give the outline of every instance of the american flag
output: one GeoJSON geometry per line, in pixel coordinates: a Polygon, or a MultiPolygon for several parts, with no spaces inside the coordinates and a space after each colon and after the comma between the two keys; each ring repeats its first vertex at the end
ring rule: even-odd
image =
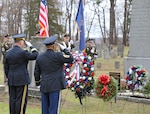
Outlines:
{"type": "Polygon", "coordinates": [[[40,32],[40,36],[47,36],[48,38],[49,34],[49,29],[48,18],[48,14],[47,1],[45,0],[41,0],[40,5],[40,11],[39,18],[40,32]]]}

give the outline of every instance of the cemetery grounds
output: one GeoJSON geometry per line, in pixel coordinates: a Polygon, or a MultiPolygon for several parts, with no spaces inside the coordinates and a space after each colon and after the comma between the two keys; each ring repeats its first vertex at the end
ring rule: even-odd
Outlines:
{"type": "MultiPolygon", "coordinates": [[[[86,97],[82,99],[83,105],[80,105],[79,100],[78,98],[75,98],[74,92],[69,91],[71,90],[66,89],[61,92],[62,96],[61,97],[61,104],[59,110],[60,110],[60,114],[149,114],[150,112],[150,104],[146,103],[141,103],[137,101],[136,102],[132,102],[127,100],[118,100],[112,99],[111,101],[107,102],[105,102],[101,99],[91,96],[86,96],[86,97]]],[[[96,59],[95,64],[95,80],[97,80],[97,77],[103,74],[108,74],[109,76],[109,72],[118,72],[121,74],[121,78],[124,78],[124,58],[122,58],[118,56],[117,58],[112,58],[108,60],[103,60],[105,59],[101,58],[96,59]],[[119,68],[115,69],[115,63],[118,62],[119,64],[119,68]]],[[[26,113],[27,114],[41,114],[41,102],[40,98],[37,98],[29,97],[28,102],[26,113]]],[[[4,93],[0,93],[0,114],[9,114],[9,103],[8,91],[7,93],[8,89],[6,86],[6,89],[4,93]]],[[[0,84],[3,84],[3,66],[1,61],[0,64],[0,84]]],[[[125,47],[124,56],[124,57],[127,55],[128,51],[128,47],[125,47]]],[[[123,87],[123,85],[121,85],[121,89],[120,91],[125,91],[122,89],[123,87]]]]}

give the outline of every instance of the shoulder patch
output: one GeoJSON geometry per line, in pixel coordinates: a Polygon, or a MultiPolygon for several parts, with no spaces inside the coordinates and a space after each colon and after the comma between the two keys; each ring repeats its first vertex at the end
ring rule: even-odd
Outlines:
{"type": "Polygon", "coordinates": [[[62,55],[65,57],[63,58],[70,58],[70,55],[65,55],[66,54],[62,55]]]}

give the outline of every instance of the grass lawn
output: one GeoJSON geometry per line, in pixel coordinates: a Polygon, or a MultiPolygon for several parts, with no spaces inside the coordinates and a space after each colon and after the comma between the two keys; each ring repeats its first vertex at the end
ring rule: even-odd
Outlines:
{"type": "MultiPolygon", "coordinates": [[[[95,98],[96,97],[87,96],[86,98],[82,99],[83,105],[80,105],[79,100],[78,98],[75,98],[74,93],[67,89],[62,91],[62,97],[61,95],[62,101],[60,107],[60,114],[150,114],[150,104],[146,104],[135,102],[131,102],[124,100],[117,100],[116,104],[113,98],[110,102],[105,102],[101,99],[95,98]]],[[[122,78],[124,77],[124,73],[123,71],[124,67],[123,62],[124,64],[124,58],[118,57],[117,58],[113,58],[108,60],[105,60],[102,58],[97,59],[95,63],[95,78],[96,80],[98,76],[105,73],[105,74],[109,74],[110,71],[116,72],[120,72],[122,78]],[[119,69],[115,69],[115,65],[114,67],[116,61],[119,61],[120,63],[120,67],[119,69]],[[100,68],[96,67],[100,64],[101,64],[101,67],[100,68]]],[[[26,114],[41,114],[41,103],[40,99],[33,98],[29,98],[27,107],[26,114]]],[[[7,93],[3,94],[4,93],[0,93],[0,114],[9,114],[9,109],[8,98],[9,98],[7,93]]],[[[3,68],[1,62],[0,64],[0,84],[4,83],[3,82],[3,68]]],[[[125,56],[126,56],[128,48],[126,46],[125,52],[125,56]]]]}

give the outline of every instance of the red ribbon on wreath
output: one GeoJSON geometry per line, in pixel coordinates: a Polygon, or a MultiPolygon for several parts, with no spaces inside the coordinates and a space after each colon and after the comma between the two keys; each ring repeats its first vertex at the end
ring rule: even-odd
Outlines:
{"type": "Polygon", "coordinates": [[[104,74],[102,75],[98,78],[100,83],[102,83],[104,85],[101,91],[102,96],[106,95],[105,94],[108,90],[108,86],[107,86],[110,81],[110,77],[107,75],[104,74]]]}

